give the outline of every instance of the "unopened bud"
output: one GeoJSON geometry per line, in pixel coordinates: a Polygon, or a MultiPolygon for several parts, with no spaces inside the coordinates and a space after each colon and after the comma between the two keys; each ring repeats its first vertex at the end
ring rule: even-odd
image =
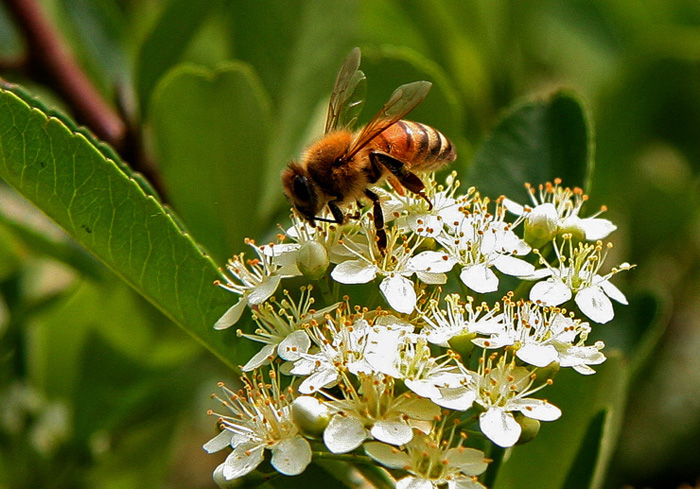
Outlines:
{"type": "Polygon", "coordinates": [[[298,429],[305,435],[315,437],[321,437],[331,418],[330,412],[326,405],[314,397],[310,396],[300,396],[293,401],[292,408],[292,417],[298,429]]]}
{"type": "Polygon", "coordinates": [[[524,229],[524,237],[526,242],[534,248],[538,248],[550,241],[556,235],[558,228],[558,213],[553,203],[546,203],[537,206],[530,211],[525,222],[524,229]]]}
{"type": "Polygon", "coordinates": [[[584,228],[579,217],[575,216],[571,216],[562,223],[560,230],[560,234],[571,234],[574,243],[585,240],[586,238],[586,233],[584,228]]]}
{"type": "Polygon", "coordinates": [[[296,263],[300,272],[307,278],[313,280],[317,280],[323,277],[330,263],[328,252],[323,245],[315,241],[307,241],[301,245],[297,255],[296,263]]]}
{"type": "Polygon", "coordinates": [[[525,416],[520,413],[515,414],[515,418],[518,423],[522,428],[521,434],[516,444],[519,445],[525,444],[533,440],[537,435],[539,431],[540,427],[540,421],[535,419],[530,418],[525,416]]]}
{"type": "Polygon", "coordinates": [[[454,336],[448,341],[450,348],[464,358],[467,358],[472,351],[475,345],[472,341],[476,336],[476,333],[463,333],[454,336]]]}

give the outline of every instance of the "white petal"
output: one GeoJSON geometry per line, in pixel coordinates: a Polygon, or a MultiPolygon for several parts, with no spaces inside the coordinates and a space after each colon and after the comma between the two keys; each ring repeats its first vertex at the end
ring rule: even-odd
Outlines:
{"type": "Polygon", "coordinates": [[[235,324],[239,320],[241,316],[244,311],[248,301],[245,297],[242,297],[237,303],[228,309],[214,325],[214,329],[218,330],[222,330],[227,328],[235,324]]]}
{"type": "Polygon", "coordinates": [[[484,293],[496,291],[498,288],[499,280],[495,273],[484,264],[475,264],[477,265],[468,266],[463,268],[460,274],[460,278],[465,285],[476,292],[480,293],[484,293]]]}
{"type": "Polygon", "coordinates": [[[332,368],[323,368],[313,373],[302,382],[299,386],[299,391],[303,394],[312,394],[320,389],[333,384],[338,381],[338,374],[336,370],[332,368]]]}
{"type": "Polygon", "coordinates": [[[232,431],[224,429],[216,436],[203,445],[203,449],[209,454],[217,452],[228,446],[230,446],[233,433],[232,431]]]}
{"type": "Polygon", "coordinates": [[[266,278],[263,282],[252,290],[248,296],[249,304],[257,305],[263,302],[272,296],[280,284],[281,278],[280,276],[271,276],[266,278]]]}
{"type": "Polygon", "coordinates": [[[426,284],[435,285],[441,285],[447,283],[447,275],[443,273],[435,273],[416,271],[416,277],[426,284]]]}
{"type": "Polygon", "coordinates": [[[521,216],[525,213],[524,206],[520,205],[520,204],[513,201],[508,198],[503,198],[502,204],[508,211],[519,216],[521,216]]]}
{"type": "Polygon", "coordinates": [[[617,226],[607,219],[597,218],[585,218],[581,220],[581,226],[584,230],[586,239],[591,241],[602,240],[617,229],[617,226]]]}
{"type": "Polygon", "coordinates": [[[489,464],[485,460],[485,456],[482,451],[472,448],[462,447],[464,448],[454,448],[449,450],[446,458],[449,463],[449,465],[459,467],[460,471],[466,475],[470,476],[479,475],[485,471],[489,464]]]}
{"type": "Polygon", "coordinates": [[[572,346],[559,353],[559,362],[562,367],[574,367],[582,365],[595,365],[603,363],[606,359],[605,355],[600,350],[594,346],[572,346]]]}
{"type": "Polygon", "coordinates": [[[260,351],[251,358],[241,369],[245,372],[251,371],[261,366],[269,364],[276,357],[276,353],[277,345],[273,344],[267,344],[262,347],[260,351]]]}
{"type": "Polygon", "coordinates": [[[311,341],[305,330],[299,330],[291,333],[279,343],[277,350],[279,357],[285,360],[293,362],[299,359],[301,355],[307,353],[311,345],[311,341]]]}
{"type": "Polygon", "coordinates": [[[362,422],[357,418],[350,416],[335,415],[331,420],[324,431],[323,437],[326,447],[333,453],[346,453],[351,451],[360,446],[367,437],[367,433],[362,422]]]}
{"type": "Polygon", "coordinates": [[[579,308],[587,317],[596,322],[602,324],[606,323],[613,319],[614,315],[613,307],[609,298],[599,286],[593,286],[580,290],[575,297],[575,301],[579,308]]]}
{"type": "Polygon", "coordinates": [[[406,216],[406,221],[411,230],[420,236],[431,237],[437,236],[443,230],[443,222],[436,216],[429,214],[415,214],[406,216]]]}
{"type": "Polygon", "coordinates": [[[433,489],[436,487],[431,480],[426,479],[412,476],[407,476],[397,481],[395,487],[397,489],[433,489]]]}
{"type": "Polygon", "coordinates": [[[598,284],[610,298],[624,305],[628,305],[628,302],[625,296],[617,287],[607,280],[598,284]]]}
{"type": "Polygon", "coordinates": [[[292,438],[284,439],[272,448],[272,454],[271,463],[276,470],[285,475],[292,476],[301,474],[311,462],[312,456],[312,452],[308,441],[300,436],[296,436],[292,438]]]}
{"type": "Polygon", "coordinates": [[[483,433],[496,444],[502,447],[509,447],[514,445],[519,439],[522,429],[520,425],[515,420],[512,414],[499,408],[491,408],[480,415],[480,428],[483,433]]]}
{"type": "Polygon", "coordinates": [[[520,399],[512,403],[512,409],[520,411],[524,415],[530,418],[542,421],[553,421],[559,418],[562,413],[558,407],[543,400],[537,399],[528,398],[524,399],[520,399]]]}
{"type": "Polygon", "coordinates": [[[414,398],[402,403],[400,409],[401,413],[406,415],[413,420],[433,420],[440,416],[441,411],[438,406],[429,399],[414,398]]]}
{"type": "Polygon", "coordinates": [[[263,458],[264,446],[252,443],[246,443],[238,446],[229,454],[224,463],[223,471],[223,475],[226,480],[232,480],[243,476],[249,473],[257,467],[262,462],[263,458]]]}
{"type": "Polygon", "coordinates": [[[355,260],[348,260],[341,263],[335,267],[331,273],[331,277],[337,282],[345,284],[360,284],[367,283],[373,280],[376,276],[377,268],[364,260],[357,259],[355,260]]]}
{"type": "Polygon", "coordinates": [[[559,280],[547,280],[536,283],[532,288],[529,295],[530,300],[535,302],[539,301],[548,306],[558,306],[571,299],[572,293],[570,289],[566,284],[559,280]]]}
{"type": "Polygon", "coordinates": [[[371,430],[371,434],[376,440],[398,446],[410,442],[413,437],[413,432],[410,426],[403,422],[387,420],[380,420],[375,423],[371,430]]]}
{"type": "Polygon", "coordinates": [[[386,277],[380,284],[380,289],[390,306],[395,310],[402,313],[409,314],[414,310],[417,299],[413,282],[405,277],[398,275],[386,277]]]}
{"type": "Polygon", "coordinates": [[[465,411],[472,406],[476,398],[476,393],[474,390],[463,387],[459,387],[455,388],[439,388],[440,396],[432,400],[440,406],[448,409],[460,411],[465,411]]]}
{"type": "Polygon", "coordinates": [[[538,367],[544,367],[557,360],[558,356],[557,350],[551,345],[545,345],[531,344],[529,345],[525,345],[516,352],[516,356],[520,359],[529,364],[538,367]]]}
{"type": "Polygon", "coordinates": [[[431,251],[425,251],[411,258],[408,263],[408,268],[413,271],[421,271],[437,273],[445,273],[450,271],[456,262],[453,258],[443,252],[431,251]]]}
{"type": "Polygon", "coordinates": [[[364,444],[364,449],[369,456],[383,465],[389,468],[398,469],[402,469],[410,463],[410,458],[405,452],[399,451],[394,447],[380,442],[368,442],[364,444]]]}
{"type": "Polygon", "coordinates": [[[539,280],[546,277],[550,277],[553,271],[548,268],[542,268],[536,270],[532,273],[528,275],[523,275],[518,277],[524,280],[533,280],[531,281],[539,280]]]}
{"type": "Polygon", "coordinates": [[[527,276],[533,274],[535,271],[535,267],[524,260],[508,255],[499,255],[492,263],[502,273],[513,276],[527,276]]]}

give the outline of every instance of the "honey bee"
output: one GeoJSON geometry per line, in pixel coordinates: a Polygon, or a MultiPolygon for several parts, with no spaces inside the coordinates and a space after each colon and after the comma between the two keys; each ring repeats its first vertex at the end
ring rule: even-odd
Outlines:
{"type": "Polygon", "coordinates": [[[324,136],[309,146],[298,161],[291,161],[281,174],[284,194],[297,211],[313,226],[316,220],[342,224],[347,219],[342,209],[353,202],[369,199],[373,205],[373,215],[378,247],[385,250],[387,239],[379,196],[369,188],[387,181],[402,195],[404,187],[425,200],[432,210],[432,204],[425,194],[423,181],[414,173],[437,171],[456,159],[456,153],[449,139],[432,127],[402,119],[424,99],[431,87],[428,81],[419,81],[399,86],[381,109],[365,126],[355,132],[351,130],[363,101],[360,95],[365,79],[364,74],[359,70],[360,50],[356,47],[346,59],[338,74],[330,99],[326,118],[324,136]],[[327,205],[333,219],[318,216],[327,205]]]}

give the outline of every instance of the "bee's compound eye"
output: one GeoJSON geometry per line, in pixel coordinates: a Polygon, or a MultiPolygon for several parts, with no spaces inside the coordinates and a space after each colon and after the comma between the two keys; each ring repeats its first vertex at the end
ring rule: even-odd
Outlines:
{"type": "Polygon", "coordinates": [[[311,197],[310,188],[310,183],[306,177],[302,176],[295,176],[293,183],[294,194],[297,199],[301,201],[306,202],[310,201],[311,197]]]}

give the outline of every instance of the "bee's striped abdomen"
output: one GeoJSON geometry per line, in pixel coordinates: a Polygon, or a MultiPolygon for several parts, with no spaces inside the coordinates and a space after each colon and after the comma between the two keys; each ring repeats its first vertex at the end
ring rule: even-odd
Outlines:
{"type": "Polygon", "coordinates": [[[436,171],[455,160],[456,156],[454,147],[448,138],[435,129],[425,124],[404,120],[400,120],[376,137],[372,143],[373,147],[387,152],[404,163],[413,171],[424,172],[436,171]]]}

